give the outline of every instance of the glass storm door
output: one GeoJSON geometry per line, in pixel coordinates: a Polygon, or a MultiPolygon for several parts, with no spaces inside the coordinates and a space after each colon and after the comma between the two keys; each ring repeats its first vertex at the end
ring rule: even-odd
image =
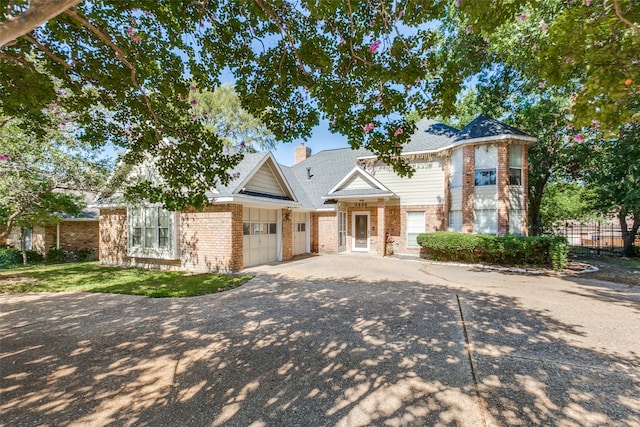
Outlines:
{"type": "Polygon", "coordinates": [[[353,251],[369,251],[369,213],[353,213],[353,251]]]}

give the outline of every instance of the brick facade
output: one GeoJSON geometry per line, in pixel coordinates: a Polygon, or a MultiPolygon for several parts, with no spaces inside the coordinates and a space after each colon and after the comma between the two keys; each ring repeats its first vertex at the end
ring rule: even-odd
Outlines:
{"type": "Polygon", "coordinates": [[[395,226],[389,229],[399,234],[391,234],[394,241],[394,247],[395,253],[402,254],[412,254],[416,255],[420,253],[420,248],[407,247],[407,212],[413,212],[420,211],[425,213],[425,232],[429,232],[442,231],[446,230],[445,213],[445,209],[444,205],[427,205],[421,206],[418,205],[414,206],[407,206],[397,207],[391,210],[391,215],[387,214],[388,223],[399,221],[399,229],[395,226]],[[391,222],[389,218],[392,218],[391,222]]]}
{"type": "Polygon", "coordinates": [[[524,199],[523,204],[524,208],[523,217],[523,231],[524,235],[528,235],[528,172],[529,168],[528,167],[528,151],[529,145],[522,145],[523,149],[522,150],[522,186],[524,190],[523,195],[524,199]]]}
{"type": "Polygon", "coordinates": [[[60,225],[60,248],[67,250],[80,250],[97,249],[99,240],[99,222],[94,220],[89,221],[75,220],[73,221],[63,221],[60,225]]]}
{"type": "Polygon", "coordinates": [[[497,175],[496,179],[497,189],[497,234],[500,236],[506,235],[509,231],[509,212],[510,208],[509,191],[510,176],[509,171],[509,147],[508,142],[500,142],[497,147],[498,154],[497,175]]]}
{"type": "MultiPolygon", "coordinates": [[[[317,224],[316,232],[317,250],[318,253],[337,253],[337,236],[338,232],[337,225],[337,216],[336,212],[318,212],[313,215],[317,224]]],[[[348,226],[350,228],[350,221],[348,226]]],[[[350,234],[349,229],[348,230],[348,234],[350,234]]]]}
{"type": "Polygon", "coordinates": [[[463,160],[462,205],[462,232],[467,233],[474,233],[474,194],[475,172],[475,145],[467,145],[463,147],[463,160]]]}
{"type": "Polygon", "coordinates": [[[189,209],[179,214],[178,237],[177,259],[156,259],[127,256],[128,240],[127,209],[100,209],[100,263],[112,265],[126,265],[162,269],[175,269],[206,272],[240,270],[243,266],[243,217],[242,206],[237,204],[207,206],[203,211],[189,209]]]}
{"type": "Polygon", "coordinates": [[[293,223],[292,214],[291,210],[287,209],[282,209],[282,260],[289,260],[293,258],[293,223]]]}

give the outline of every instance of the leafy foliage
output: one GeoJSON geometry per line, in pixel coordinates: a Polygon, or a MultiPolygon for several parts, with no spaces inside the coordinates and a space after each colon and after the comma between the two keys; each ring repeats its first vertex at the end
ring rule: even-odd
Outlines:
{"type": "Polygon", "coordinates": [[[64,250],[53,247],[48,250],[45,256],[45,260],[50,263],[60,263],[65,261],[66,259],[66,255],[64,250]]]}
{"type": "Polygon", "coordinates": [[[463,1],[457,2],[465,23],[471,26],[473,34],[479,34],[501,59],[541,86],[553,86],[568,89],[567,95],[571,97],[571,109],[577,127],[589,126],[596,121],[602,129],[615,134],[620,126],[638,119],[639,112],[637,108],[630,108],[640,96],[640,69],[637,65],[637,53],[640,49],[640,10],[634,0],[598,0],[558,2],[554,0],[515,0],[500,2],[492,2],[490,7],[483,1],[463,1]]]}
{"type": "Polygon", "coordinates": [[[46,133],[42,136],[24,131],[17,120],[8,120],[4,126],[0,128],[0,138],[3,143],[0,158],[0,222],[4,227],[0,235],[6,237],[16,225],[23,228],[29,225],[45,225],[59,222],[61,214],[77,215],[84,206],[85,201],[77,191],[94,191],[100,188],[106,179],[107,164],[95,156],[86,146],[73,138],[73,130],[68,128],[56,118],[52,118],[48,116],[46,133]]]}
{"type": "Polygon", "coordinates": [[[491,264],[508,265],[518,265],[549,266],[557,270],[561,269],[567,264],[568,246],[566,240],[561,237],[525,237],[509,235],[503,236],[476,235],[451,232],[437,232],[418,235],[417,241],[424,250],[425,254],[435,260],[465,262],[483,262],[491,264]]]}
{"type": "MultiPolygon", "coordinates": [[[[12,248],[7,249],[0,249],[0,269],[12,268],[21,264],[23,264],[23,255],[21,249],[12,248]]],[[[41,254],[34,250],[26,250],[26,260],[28,264],[41,262],[43,258],[41,254]]]]}
{"type": "Polygon", "coordinates": [[[605,215],[615,214],[620,222],[623,239],[625,243],[625,254],[629,256],[633,255],[633,243],[640,227],[640,122],[635,122],[622,128],[619,137],[614,139],[606,138],[601,134],[594,132],[579,145],[580,150],[575,153],[575,162],[583,165],[576,173],[577,177],[583,180],[593,193],[592,204],[596,210],[605,215]]]}
{"type": "MultiPolygon", "coordinates": [[[[226,184],[230,178],[225,172],[239,161],[241,156],[225,149],[224,137],[212,132],[197,115],[193,119],[190,89],[191,84],[203,91],[214,90],[223,74],[233,76],[244,109],[262,121],[280,142],[307,137],[321,116],[331,122],[333,131],[346,135],[354,148],[365,146],[406,176],[412,169],[397,155],[411,134],[414,125],[403,117],[414,109],[431,116],[451,108],[464,77],[472,72],[467,61],[443,61],[451,56],[444,34],[423,25],[444,18],[452,7],[448,2],[436,1],[428,8],[420,4],[385,1],[374,4],[363,0],[300,3],[294,2],[187,2],[179,0],[138,4],[134,7],[128,2],[101,0],[79,3],[1,49],[0,74],[13,77],[2,80],[3,97],[0,107],[5,115],[22,117],[24,125],[39,131],[43,110],[57,104],[73,114],[73,121],[78,124],[77,136],[98,146],[107,141],[128,149],[124,162],[138,164],[148,156],[157,159],[164,189],[158,189],[148,184],[136,187],[135,192],[149,200],[201,206],[207,202],[205,192],[219,183],[226,184]],[[27,86],[21,76],[27,75],[34,84],[27,86]]],[[[31,7],[52,8],[52,4],[18,1],[3,4],[6,15],[19,15],[31,7]]],[[[472,52],[454,51],[457,59],[468,58],[472,52]]]]}

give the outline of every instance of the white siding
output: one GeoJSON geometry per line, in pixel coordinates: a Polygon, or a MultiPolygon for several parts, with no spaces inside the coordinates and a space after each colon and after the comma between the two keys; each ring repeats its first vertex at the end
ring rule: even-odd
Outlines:
{"type": "Polygon", "coordinates": [[[458,188],[462,187],[463,165],[463,149],[460,148],[451,152],[450,159],[450,189],[458,188]]]}
{"type": "Polygon", "coordinates": [[[245,185],[246,190],[275,195],[284,196],[288,196],[280,184],[275,174],[269,165],[265,163],[251,178],[245,185]]]}
{"type": "Polygon", "coordinates": [[[391,191],[400,197],[400,202],[402,206],[411,205],[436,205],[444,203],[444,187],[445,183],[444,162],[442,158],[435,158],[432,160],[418,160],[410,163],[416,170],[414,174],[411,178],[404,177],[399,177],[390,166],[382,165],[376,165],[371,171],[371,175],[373,176],[391,191]]]}
{"type": "Polygon", "coordinates": [[[451,197],[451,210],[462,210],[462,190],[461,188],[457,188],[450,191],[451,197]]]}
{"type": "Polygon", "coordinates": [[[509,186],[509,193],[510,209],[524,210],[524,189],[520,186],[509,186]]]}
{"type": "Polygon", "coordinates": [[[484,187],[474,187],[474,209],[478,210],[491,209],[497,209],[498,203],[498,197],[497,193],[496,186],[488,186],[484,187]]]}
{"type": "Polygon", "coordinates": [[[372,184],[368,182],[358,175],[356,175],[338,190],[350,189],[349,190],[376,188],[372,184]]]}

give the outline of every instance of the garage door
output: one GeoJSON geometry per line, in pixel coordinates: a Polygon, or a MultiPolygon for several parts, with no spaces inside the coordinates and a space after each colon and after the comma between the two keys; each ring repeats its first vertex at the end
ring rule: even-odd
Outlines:
{"type": "Polygon", "coordinates": [[[245,267],[277,261],[278,257],[277,242],[277,211],[271,209],[245,208],[243,210],[243,223],[244,265],[245,267]]]}
{"type": "Polygon", "coordinates": [[[293,255],[303,254],[306,253],[306,247],[307,249],[306,240],[307,236],[306,227],[306,213],[293,213],[293,255]]]}

